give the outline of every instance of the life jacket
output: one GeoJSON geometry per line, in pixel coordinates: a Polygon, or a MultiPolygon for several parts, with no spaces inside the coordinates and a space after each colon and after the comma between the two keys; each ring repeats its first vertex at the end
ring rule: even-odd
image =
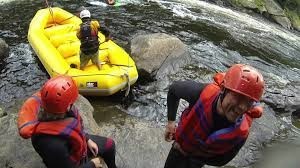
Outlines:
{"type": "MultiPolygon", "coordinates": [[[[221,91],[221,85],[223,81],[224,75],[223,73],[218,73],[214,78],[214,83],[208,84],[202,91],[199,98],[195,104],[192,108],[188,108],[183,111],[180,121],[176,130],[175,137],[176,142],[180,144],[181,147],[185,152],[193,155],[199,153],[199,150],[206,151],[213,157],[232,151],[234,147],[245,142],[248,136],[251,125],[254,118],[259,118],[261,115],[263,110],[262,107],[257,104],[251,109],[245,113],[234,123],[227,128],[224,128],[213,132],[213,112],[212,108],[215,101],[219,95],[221,91]]],[[[202,157],[208,157],[207,155],[202,157]]]]}
{"type": "Polygon", "coordinates": [[[99,48],[98,33],[98,28],[92,25],[91,22],[92,21],[84,21],[80,26],[80,39],[81,43],[80,48],[82,53],[83,52],[85,54],[93,54],[97,52],[99,48]]]}
{"type": "Polygon", "coordinates": [[[71,151],[70,158],[74,163],[79,164],[82,159],[86,157],[87,151],[86,137],[83,129],[82,120],[77,109],[73,106],[68,115],[72,116],[61,120],[49,121],[42,122],[38,120],[38,114],[41,108],[42,103],[41,102],[41,96],[40,91],[28,99],[26,100],[18,114],[18,127],[20,136],[25,139],[30,138],[34,135],[45,134],[50,135],[54,135],[66,138],[68,139],[71,146],[71,151]]]}

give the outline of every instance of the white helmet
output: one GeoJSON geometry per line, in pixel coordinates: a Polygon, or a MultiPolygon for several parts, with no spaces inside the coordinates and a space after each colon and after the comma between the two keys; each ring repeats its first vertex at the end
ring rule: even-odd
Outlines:
{"type": "Polygon", "coordinates": [[[90,12],[88,11],[90,10],[85,10],[87,9],[83,10],[80,12],[80,16],[81,20],[83,18],[90,18],[91,16],[90,12]]]}

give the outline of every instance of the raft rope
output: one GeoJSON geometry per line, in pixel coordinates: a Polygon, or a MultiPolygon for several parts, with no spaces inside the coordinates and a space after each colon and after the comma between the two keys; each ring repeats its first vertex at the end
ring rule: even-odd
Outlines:
{"type": "Polygon", "coordinates": [[[50,14],[52,18],[53,23],[56,25],[56,23],[54,19],[54,18],[53,14],[54,16],[53,11],[51,5],[49,5],[48,0],[45,0],[47,6],[49,10],[50,14]]]}
{"type": "Polygon", "coordinates": [[[123,79],[125,76],[126,80],[126,85],[124,89],[122,89],[122,91],[127,90],[125,92],[125,96],[126,98],[129,94],[130,90],[130,79],[128,71],[129,67],[129,57],[128,55],[127,63],[126,74],[125,72],[123,76],[122,74],[123,79]]]}

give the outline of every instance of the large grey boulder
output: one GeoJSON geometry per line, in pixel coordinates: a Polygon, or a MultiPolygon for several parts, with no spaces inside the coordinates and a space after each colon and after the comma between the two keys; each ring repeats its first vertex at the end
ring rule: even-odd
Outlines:
{"type": "Polygon", "coordinates": [[[185,65],[190,62],[190,57],[186,45],[180,41],[177,37],[172,36],[162,33],[154,33],[156,34],[143,35],[139,35],[131,40],[131,55],[135,61],[138,69],[141,76],[151,76],[157,79],[165,78],[166,74],[171,74],[176,72],[181,67],[185,65]]]}
{"type": "Polygon", "coordinates": [[[9,52],[9,47],[7,43],[1,38],[0,39],[0,60],[1,60],[6,57],[8,56],[9,52]]]}
{"type": "Polygon", "coordinates": [[[102,134],[112,138],[116,141],[117,153],[117,166],[125,168],[150,168],[162,168],[165,162],[172,143],[167,143],[164,139],[164,127],[158,126],[157,124],[149,122],[139,118],[128,116],[122,123],[115,126],[110,123],[104,123],[99,125],[101,129],[102,134]]]}

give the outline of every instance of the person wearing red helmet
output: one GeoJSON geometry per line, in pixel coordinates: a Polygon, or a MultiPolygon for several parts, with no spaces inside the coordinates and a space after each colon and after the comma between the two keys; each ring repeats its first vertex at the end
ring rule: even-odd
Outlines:
{"type": "Polygon", "coordinates": [[[235,64],[228,69],[226,73],[217,73],[214,77],[214,82],[208,84],[191,81],[178,81],[173,83],[169,88],[167,100],[167,113],[168,121],[165,132],[165,140],[169,142],[174,141],[164,166],[166,168],[198,168],[205,165],[218,166],[223,166],[235,157],[238,152],[244,144],[248,136],[253,119],[258,118],[262,115],[263,110],[259,103],[264,91],[264,83],[263,76],[254,68],[248,65],[240,64],[235,64]],[[180,98],[189,102],[189,106],[182,112],[180,120],[177,127],[175,121],[180,98]]]}
{"type": "Polygon", "coordinates": [[[37,153],[39,154],[48,168],[72,168],[76,167],[93,168],[99,168],[103,167],[102,163],[103,159],[109,168],[116,168],[115,161],[115,144],[112,139],[100,136],[93,135],[89,135],[84,132],[82,120],[77,108],[73,105],[78,96],[78,89],[71,77],[62,75],[49,79],[39,91],[25,101],[18,115],[18,127],[20,136],[26,139],[31,138],[32,144],[37,153]]]}

